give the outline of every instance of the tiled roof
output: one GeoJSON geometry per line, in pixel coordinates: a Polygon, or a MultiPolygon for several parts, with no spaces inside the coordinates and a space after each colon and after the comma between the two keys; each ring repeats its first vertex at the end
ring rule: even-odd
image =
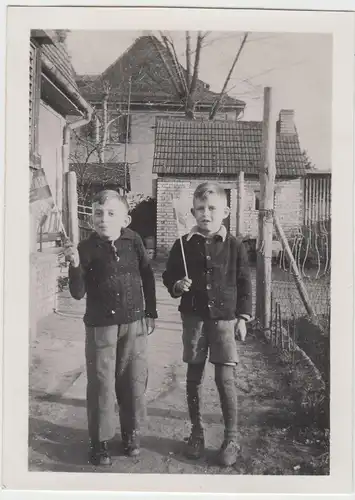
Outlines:
{"type": "MultiPolygon", "coordinates": [[[[180,103],[181,99],[177,96],[170,78],[163,64],[160,56],[150,36],[142,36],[135,41],[119,58],[100,75],[77,75],[77,82],[85,99],[91,102],[102,100],[102,84],[104,80],[110,83],[112,89],[110,93],[110,100],[124,102],[128,99],[129,79],[131,77],[131,102],[150,103],[180,103]]],[[[196,101],[203,105],[210,105],[215,101],[218,94],[209,90],[209,85],[198,79],[196,93],[196,101]]],[[[226,95],[223,100],[223,106],[242,110],[245,106],[244,102],[226,95]]],[[[159,44],[160,49],[164,54],[165,59],[172,60],[164,45],[155,38],[155,43],[159,44]]],[[[181,65],[181,71],[186,72],[181,65]]],[[[172,62],[170,66],[174,68],[172,62]]]]}
{"type": "MultiPolygon", "coordinates": [[[[242,171],[247,175],[258,175],[260,166],[262,133],[262,123],[253,121],[221,121],[168,119],[161,118],[157,120],[153,166],[153,172],[162,175],[197,175],[210,174],[235,175],[242,171]]],[[[276,175],[297,177],[305,175],[305,166],[297,134],[281,134],[277,131],[276,142],[276,175]]]]}
{"type": "Polygon", "coordinates": [[[87,163],[89,164],[81,163],[70,163],[70,170],[76,172],[79,182],[88,182],[102,184],[113,184],[124,187],[125,181],[125,164],[126,166],[127,189],[130,190],[130,180],[129,163],[118,162],[116,163],[87,163]]]}

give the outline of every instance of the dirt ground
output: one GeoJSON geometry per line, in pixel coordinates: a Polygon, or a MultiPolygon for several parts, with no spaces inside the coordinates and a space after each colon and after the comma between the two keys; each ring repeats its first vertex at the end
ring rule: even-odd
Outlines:
{"type": "MultiPolygon", "coordinates": [[[[204,415],[207,449],[204,457],[197,461],[187,460],[183,454],[184,441],[190,430],[185,399],[185,366],[181,360],[181,329],[176,300],[172,299],[164,288],[158,273],[157,288],[159,318],[155,332],[149,337],[149,355],[150,375],[147,394],[147,416],[142,433],[142,451],[139,459],[130,459],[122,455],[118,436],[111,444],[114,459],[113,466],[103,472],[160,473],[279,475],[328,474],[327,443],[323,435],[312,430],[309,421],[300,418],[300,409],[293,389],[289,366],[282,361],[276,350],[251,331],[245,343],[239,343],[241,361],[236,371],[236,383],[239,395],[239,436],[241,447],[240,457],[233,467],[221,468],[215,464],[215,455],[223,440],[223,425],[218,396],[214,382],[213,366],[207,365],[204,383],[204,415]]],[[[60,297],[59,308],[62,315],[54,314],[41,322],[36,340],[31,347],[29,449],[29,469],[35,471],[91,472],[96,469],[87,463],[87,440],[85,398],[84,339],[81,317],[85,302],[76,302],[69,297],[68,291],[64,291],[60,297]]]]}

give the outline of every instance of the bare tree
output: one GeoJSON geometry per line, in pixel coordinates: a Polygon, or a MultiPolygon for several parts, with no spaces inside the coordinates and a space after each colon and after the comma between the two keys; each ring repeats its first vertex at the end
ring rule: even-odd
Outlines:
{"type": "MultiPolygon", "coordinates": [[[[197,102],[196,95],[201,57],[204,41],[210,32],[197,32],[196,46],[194,52],[194,60],[192,68],[192,61],[191,36],[189,30],[185,34],[186,39],[185,44],[186,69],[183,68],[179,61],[174,43],[170,35],[160,32],[161,42],[156,36],[151,33],[150,38],[159,55],[170,80],[176,95],[183,104],[186,117],[191,119],[195,119],[195,109],[197,102]]],[[[210,110],[209,119],[213,119],[221,108],[226,92],[227,87],[232,76],[233,72],[243,50],[249,33],[245,33],[229,71],[226,77],[221,91],[216,100],[212,105],[210,110]]]]}
{"type": "Polygon", "coordinates": [[[111,163],[119,160],[119,155],[113,146],[107,145],[107,130],[104,134],[98,135],[98,123],[95,119],[81,131],[73,131],[71,152],[69,156],[69,161],[76,173],[77,177],[78,196],[79,204],[85,205],[89,202],[92,190],[93,180],[94,182],[91,165],[97,161],[102,164],[107,163],[111,163]],[[92,133],[93,126],[95,126],[95,131],[92,133]]]}
{"type": "Polygon", "coordinates": [[[305,169],[309,171],[312,170],[316,169],[315,165],[309,155],[307,151],[308,150],[303,150],[301,153],[304,163],[305,169]]]}
{"type": "MultiPolygon", "coordinates": [[[[126,122],[127,129],[123,135],[125,147],[119,152],[116,144],[112,145],[110,140],[111,128],[121,120],[129,111],[130,90],[127,94],[127,82],[124,78],[113,88],[106,74],[102,74],[94,80],[88,78],[84,81],[86,88],[92,87],[96,95],[100,96],[99,102],[96,106],[91,125],[91,134],[86,130],[81,130],[80,134],[74,133],[73,139],[75,143],[70,158],[71,163],[75,164],[78,178],[78,192],[79,198],[84,205],[90,194],[91,190],[90,171],[90,163],[97,161],[103,164],[118,161],[121,156],[126,155],[129,122],[126,122]]],[[[210,32],[197,32],[195,46],[189,31],[185,31],[185,47],[186,69],[180,63],[175,43],[170,33],[160,31],[157,37],[152,33],[149,37],[165,71],[163,75],[150,67],[148,63],[141,61],[133,83],[138,86],[141,80],[149,80],[162,89],[168,84],[168,88],[172,89],[181,104],[181,108],[188,119],[195,119],[195,108],[203,98],[199,76],[201,57],[204,48],[209,42],[205,43],[210,32]]],[[[249,35],[245,33],[239,46],[223,84],[221,91],[212,104],[209,114],[209,119],[213,119],[221,109],[228,85],[249,35]]]]}
{"type": "Polygon", "coordinates": [[[123,112],[120,108],[115,110],[114,117],[109,117],[112,112],[110,98],[112,90],[112,87],[108,81],[104,80],[101,84],[102,101],[100,109],[95,109],[94,119],[95,125],[95,138],[94,140],[99,162],[104,164],[107,160],[107,153],[109,153],[107,146],[111,126],[123,116],[123,112]]]}

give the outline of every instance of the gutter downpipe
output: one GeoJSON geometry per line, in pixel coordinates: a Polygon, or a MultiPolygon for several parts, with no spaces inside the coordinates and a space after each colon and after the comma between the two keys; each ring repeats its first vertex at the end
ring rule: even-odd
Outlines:
{"type": "Polygon", "coordinates": [[[63,210],[62,217],[64,226],[68,234],[70,233],[70,225],[68,191],[69,153],[70,135],[71,131],[81,127],[87,124],[91,121],[94,110],[87,101],[83,98],[75,87],[63,77],[54,64],[42,53],[41,56],[41,63],[44,69],[52,75],[62,88],[64,88],[68,96],[73,103],[78,105],[79,111],[84,113],[84,115],[73,122],[66,124],[63,129],[62,158],[62,174],[64,178],[63,210]]]}

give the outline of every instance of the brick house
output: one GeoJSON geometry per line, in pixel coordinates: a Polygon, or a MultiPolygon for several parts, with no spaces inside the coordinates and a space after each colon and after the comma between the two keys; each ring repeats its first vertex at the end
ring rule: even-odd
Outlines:
{"type": "MultiPolygon", "coordinates": [[[[152,174],[156,117],[184,117],[184,104],[178,97],[161,58],[162,53],[166,59],[172,58],[165,47],[156,38],[153,44],[151,37],[142,35],[129,48],[100,75],[79,75],[76,80],[82,94],[95,109],[98,114],[102,115],[103,105],[104,85],[110,85],[110,92],[108,100],[108,114],[111,120],[120,115],[110,128],[107,141],[108,161],[117,162],[127,161],[130,166],[131,188],[133,192],[155,196],[155,178],[152,174]],[[158,43],[160,53],[156,51],[158,43]]],[[[196,93],[196,117],[207,117],[213,103],[218,95],[209,89],[209,85],[198,79],[196,93]]],[[[218,119],[236,120],[244,110],[245,103],[225,95],[220,112],[216,115],[218,119]]],[[[90,158],[90,162],[98,162],[97,156],[93,153],[90,158]]],[[[93,122],[92,129],[83,133],[95,134],[93,122]]],[[[77,143],[74,147],[78,150],[80,147],[77,143]]],[[[182,66],[180,71],[186,71],[182,66]]]]}
{"type": "MultiPolygon", "coordinates": [[[[193,121],[177,119],[157,119],[153,172],[157,175],[157,256],[164,256],[176,238],[176,229],[171,202],[172,195],[179,195],[182,191],[185,195],[191,195],[198,184],[207,180],[216,180],[225,187],[231,211],[230,219],[227,223],[228,229],[235,235],[237,230],[237,210],[238,176],[240,172],[244,171],[243,234],[245,240],[256,240],[259,202],[259,173],[261,153],[262,122],[234,121],[193,121]]],[[[290,110],[281,110],[277,124],[276,141],[276,156],[275,207],[286,234],[290,235],[303,221],[303,180],[305,173],[305,164],[294,122],[294,113],[290,110]]]]}
{"type": "MultiPolygon", "coordinates": [[[[33,173],[41,167],[44,171],[56,206],[66,229],[69,234],[67,202],[65,186],[65,177],[69,167],[69,137],[71,130],[91,121],[92,108],[82,97],[76,84],[73,70],[65,44],[65,30],[51,31],[31,30],[29,48],[29,183],[31,184],[33,173]]],[[[30,208],[30,299],[30,321],[31,337],[35,337],[37,321],[53,311],[57,289],[57,279],[59,274],[58,261],[58,241],[55,241],[55,233],[58,229],[58,217],[48,217],[47,222],[39,229],[38,223],[30,208]]]]}

